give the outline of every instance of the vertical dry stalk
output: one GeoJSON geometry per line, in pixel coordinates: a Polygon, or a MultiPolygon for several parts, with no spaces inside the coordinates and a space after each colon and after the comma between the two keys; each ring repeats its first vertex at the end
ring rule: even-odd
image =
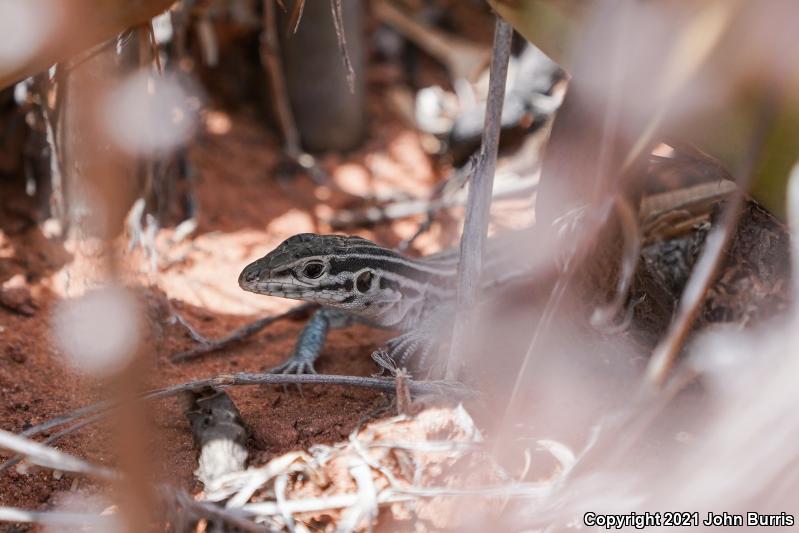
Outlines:
{"type": "Polygon", "coordinates": [[[355,72],[348,52],[345,32],[344,31],[344,22],[342,10],[341,0],[331,0],[332,17],[337,38],[339,49],[342,57],[342,61],[346,74],[346,78],[349,89],[351,93],[355,94],[355,72]]]}
{"type": "Polygon", "coordinates": [[[263,0],[263,10],[264,14],[261,43],[261,57],[268,74],[275,110],[285,145],[285,151],[294,160],[302,154],[299,134],[289,100],[280,52],[280,48],[278,36],[278,27],[274,0],[263,0]]]}
{"type": "Polygon", "coordinates": [[[490,67],[489,89],[481,148],[475,171],[470,181],[463,234],[461,241],[458,274],[458,308],[451,346],[445,373],[447,379],[458,379],[468,342],[467,334],[473,329],[474,311],[482,270],[482,262],[488,226],[494,176],[499,143],[502,113],[513,30],[503,19],[497,17],[496,21],[492,56],[490,67]]]}

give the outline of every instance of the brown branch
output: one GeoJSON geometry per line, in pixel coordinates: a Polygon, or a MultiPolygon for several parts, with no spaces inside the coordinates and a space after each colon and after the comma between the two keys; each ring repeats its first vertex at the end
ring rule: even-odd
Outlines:
{"type": "MultiPolygon", "coordinates": [[[[161,489],[166,497],[174,499],[175,504],[172,510],[182,510],[189,516],[179,516],[179,519],[192,520],[204,519],[210,522],[217,522],[217,526],[224,524],[232,526],[232,530],[239,530],[249,532],[264,532],[275,531],[265,525],[257,524],[248,519],[248,515],[237,509],[228,509],[222,506],[206,501],[197,501],[190,495],[182,490],[170,487],[161,489]]],[[[229,531],[231,528],[218,527],[206,529],[210,531],[229,531]]],[[[194,527],[181,529],[175,527],[175,531],[193,531],[194,527]]]]}
{"type": "MultiPolygon", "coordinates": [[[[390,394],[396,391],[396,380],[389,378],[377,378],[354,376],[311,374],[300,375],[288,374],[252,373],[244,372],[235,374],[224,374],[209,378],[201,379],[150,391],[139,396],[136,401],[148,401],[173,397],[186,392],[197,391],[209,388],[224,388],[232,386],[275,385],[329,385],[367,388],[390,394]]],[[[20,435],[28,437],[38,434],[58,426],[70,423],[93,414],[90,418],[74,424],[45,440],[49,444],[89,424],[100,420],[113,410],[120,407],[120,403],[104,401],[78,409],[27,429],[20,435]]],[[[435,395],[449,398],[464,399],[474,398],[479,395],[476,391],[459,383],[448,381],[406,381],[403,388],[415,396],[435,395]]],[[[0,466],[0,473],[18,462],[20,457],[13,457],[0,466]]]]}
{"type": "MultiPolygon", "coordinates": [[[[293,34],[296,34],[304,11],[305,4],[305,0],[297,0],[294,4],[289,18],[288,27],[289,31],[293,34]]],[[[285,12],[285,6],[284,9],[285,12]]]]}
{"type": "Polygon", "coordinates": [[[469,187],[464,227],[461,243],[458,273],[458,310],[445,375],[447,379],[455,379],[460,371],[469,340],[467,336],[473,325],[473,314],[482,271],[482,258],[486,239],[501,126],[501,119],[513,31],[509,24],[497,16],[495,28],[493,51],[490,67],[489,86],[482,143],[478,163],[469,187]]]}
{"type": "Polygon", "coordinates": [[[341,0],[330,0],[334,27],[343,64],[346,74],[346,78],[350,92],[355,94],[355,74],[347,47],[342,10],[341,0]]]}
{"type": "Polygon", "coordinates": [[[293,159],[298,158],[302,153],[299,135],[293,113],[290,107],[282,61],[280,57],[280,46],[278,38],[278,24],[273,0],[263,0],[263,26],[260,51],[262,61],[268,73],[269,81],[278,122],[285,145],[286,153],[293,159]]]}
{"type": "Polygon", "coordinates": [[[316,308],[317,304],[303,303],[281,314],[261,318],[242,327],[217,340],[207,340],[198,333],[180,317],[178,318],[187,329],[192,337],[200,343],[192,349],[174,354],[170,357],[170,361],[174,363],[183,362],[197,358],[209,353],[225,348],[248,338],[270,325],[276,322],[297,317],[305,314],[316,308]]]}
{"type": "MultiPolygon", "coordinates": [[[[287,157],[295,164],[309,173],[313,180],[318,183],[330,185],[326,174],[313,157],[302,149],[302,142],[293,111],[291,107],[280,46],[278,30],[277,16],[273,0],[263,0],[263,22],[260,52],[262,62],[268,74],[271,94],[278,123],[284,143],[284,151],[287,157]]],[[[303,14],[301,6],[298,18],[303,14]]],[[[297,18],[296,25],[300,24],[297,18]]]]}

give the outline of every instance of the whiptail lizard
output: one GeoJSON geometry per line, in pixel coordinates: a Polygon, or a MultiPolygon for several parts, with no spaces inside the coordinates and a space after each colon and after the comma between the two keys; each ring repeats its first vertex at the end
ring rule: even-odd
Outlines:
{"type": "MultiPolygon", "coordinates": [[[[387,342],[388,353],[399,363],[418,352],[423,360],[435,347],[454,310],[458,249],[448,250],[424,258],[412,259],[361,237],[304,233],[290,237],[268,254],[245,267],[238,278],[241,288],[251,292],[321,304],[301,333],[292,358],[272,371],[286,373],[312,373],[330,328],[346,327],[357,321],[379,328],[398,330],[401,334],[387,342]]],[[[723,180],[646,197],[642,201],[639,218],[645,241],[672,236],[674,227],[688,227],[710,212],[710,207],[736,188],[733,183],[723,180]]],[[[518,278],[534,276],[537,265],[524,259],[531,255],[519,251],[519,241],[509,241],[507,235],[489,238],[484,262],[482,286],[484,290],[518,278]]]]}

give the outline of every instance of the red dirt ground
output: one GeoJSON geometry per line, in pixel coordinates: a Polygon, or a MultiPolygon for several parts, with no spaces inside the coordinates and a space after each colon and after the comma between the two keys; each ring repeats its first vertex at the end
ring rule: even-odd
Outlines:
{"type": "MultiPolygon", "coordinates": [[[[320,160],[342,192],[315,185],[303,175],[279,183],[272,173],[279,162],[280,142],[253,113],[241,112],[234,117],[221,110],[206,111],[203,130],[190,148],[190,158],[198,173],[196,191],[200,207],[198,229],[185,243],[168,247],[169,229],[158,236],[162,264],[157,273],[149,273],[141,253],[123,256],[135,286],[148,286],[146,302],[154,303],[150,320],[155,326],[155,355],[146,357],[144,382],[152,388],[235,371],[256,371],[281,363],[291,352],[303,321],[280,322],[242,344],[188,363],[170,364],[167,356],[194,345],[184,328],[168,322],[170,310],[178,312],[206,337],[217,338],[258,317],[287,309],[296,303],[242,292],[236,282],[241,268],[295,232],[330,230],[319,220],[364,195],[401,191],[423,198],[442,173],[422,149],[418,135],[388,111],[381,98],[386,86],[371,80],[369,92],[370,131],[365,145],[353,154],[323,156],[320,160]]],[[[0,180],[0,283],[9,305],[0,305],[0,428],[14,433],[101,398],[98,383],[69,371],[52,339],[50,318],[60,298],[81,294],[83,277],[93,278],[97,261],[86,243],[65,242],[45,236],[35,215],[37,207],[25,195],[22,180],[0,180]]],[[[345,439],[359,421],[387,405],[387,398],[369,391],[316,386],[304,388],[302,395],[292,389],[246,387],[230,391],[251,433],[249,445],[252,460],[260,462],[288,450],[345,439]]],[[[195,492],[199,488],[193,478],[197,453],[179,403],[173,400],[153,404],[149,410],[160,475],[195,492]]],[[[66,493],[89,486],[84,477],[33,469],[25,474],[13,468],[0,475],[0,505],[35,509],[50,508],[66,493]]],[[[320,373],[368,375],[377,371],[368,354],[390,334],[356,327],[332,332],[317,368],[320,373]]],[[[59,441],[60,449],[102,463],[114,463],[108,434],[102,426],[93,426],[59,441]]],[[[390,246],[411,235],[417,222],[407,220],[360,233],[390,246]]],[[[416,251],[423,254],[440,247],[445,239],[438,228],[419,239],[416,251]]]]}
{"type": "MultiPolygon", "coordinates": [[[[242,292],[236,282],[241,268],[296,232],[327,230],[315,219],[318,212],[334,203],[320,204],[316,197],[330,192],[315,186],[304,176],[282,187],[269,179],[278,149],[277,140],[255,121],[245,117],[223,117],[221,112],[211,112],[208,120],[230,120],[231,130],[223,135],[203,134],[190,155],[200,174],[197,191],[201,211],[198,230],[188,243],[169,251],[165,260],[180,258],[150,277],[167,296],[171,307],[209,338],[217,338],[259,316],[283,310],[296,303],[242,292]]],[[[74,242],[63,245],[42,236],[40,228],[27,219],[20,183],[4,183],[0,249],[0,281],[24,279],[23,287],[33,308],[31,316],[0,307],[0,396],[0,421],[3,429],[15,432],[91,401],[88,384],[62,365],[62,357],[52,343],[49,318],[60,294],[77,295],[75,273],[92,263],[92,257],[71,261],[74,242]]],[[[251,444],[254,454],[272,455],[317,442],[332,442],[346,437],[360,419],[385,402],[378,394],[359,390],[306,387],[301,395],[294,390],[246,388],[231,392],[251,431],[251,444]]],[[[303,321],[284,321],[236,347],[182,365],[168,362],[169,354],[192,347],[193,342],[182,327],[165,323],[170,313],[162,309],[163,330],[149,383],[156,387],[235,371],[256,371],[280,363],[291,351],[303,321]]],[[[386,140],[384,149],[368,148],[368,155],[354,155],[330,167],[333,177],[349,187],[370,187],[383,173],[401,175],[404,188],[415,195],[428,189],[435,177],[412,132],[378,126],[374,137],[386,140]],[[353,175],[364,178],[359,185],[353,175]]],[[[368,355],[387,335],[357,327],[332,333],[317,368],[322,373],[368,375],[376,370],[368,355]]],[[[157,405],[156,426],[170,464],[169,474],[189,486],[196,458],[187,423],[175,401],[157,405]]],[[[26,476],[13,470],[0,477],[0,505],[39,507],[55,492],[72,488],[74,477],[67,475],[56,481],[47,470],[26,476]]],[[[88,430],[61,442],[62,449],[100,461],[106,459],[100,430],[88,430]]],[[[408,235],[399,228],[364,235],[393,243],[408,235]]],[[[165,246],[168,229],[158,243],[165,246]]],[[[381,181],[374,189],[387,186],[381,181]]]]}

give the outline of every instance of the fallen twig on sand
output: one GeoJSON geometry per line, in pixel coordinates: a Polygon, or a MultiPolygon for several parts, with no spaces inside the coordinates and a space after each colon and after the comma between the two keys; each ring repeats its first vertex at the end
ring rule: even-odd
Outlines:
{"type": "MultiPolygon", "coordinates": [[[[313,374],[301,375],[287,374],[252,373],[243,372],[235,374],[224,374],[209,378],[201,379],[153,390],[139,396],[135,401],[147,401],[172,397],[185,392],[202,390],[208,388],[224,388],[232,386],[263,385],[329,385],[348,386],[372,389],[391,394],[396,391],[395,379],[352,376],[313,374]]],[[[48,438],[47,443],[51,443],[85,426],[105,418],[110,412],[119,407],[119,404],[106,401],[84,407],[28,429],[21,434],[27,438],[61,425],[75,423],[48,438]]],[[[474,398],[478,395],[476,391],[460,383],[443,381],[415,381],[407,380],[405,386],[414,396],[436,395],[454,399],[474,398]]],[[[1,473],[20,461],[21,456],[15,456],[0,465],[1,473]]]]}
{"type": "Polygon", "coordinates": [[[169,358],[172,363],[184,362],[221,349],[248,338],[270,325],[281,320],[294,318],[308,313],[317,308],[317,304],[303,303],[281,314],[261,318],[237,329],[218,340],[208,339],[198,332],[179,315],[175,315],[177,319],[187,330],[192,338],[198,342],[198,346],[185,351],[174,354],[169,358]]]}

